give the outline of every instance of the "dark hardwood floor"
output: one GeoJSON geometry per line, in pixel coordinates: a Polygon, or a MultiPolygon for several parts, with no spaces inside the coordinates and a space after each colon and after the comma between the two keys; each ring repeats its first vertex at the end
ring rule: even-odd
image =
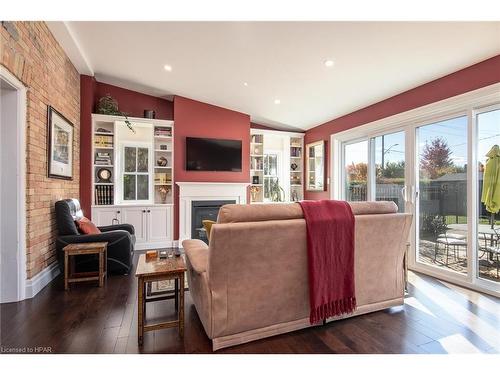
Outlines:
{"type": "MultiPolygon", "coordinates": [[[[500,300],[414,273],[410,273],[410,290],[404,306],[330,323],[326,325],[307,329],[221,350],[216,353],[468,353],[472,352],[495,353],[500,352],[500,300]]],[[[1,305],[1,345],[3,349],[46,347],[54,353],[211,353],[211,344],[204,331],[188,292],[186,294],[186,314],[185,337],[181,340],[176,329],[170,329],[145,333],[143,349],[137,346],[137,316],[136,279],[132,274],[127,276],[110,275],[103,289],[88,285],[77,285],[69,292],[63,291],[63,281],[60,276],[32,299],[20,302],[1,305]]],[[[174,315],[173,300],[148,303],[148,321],[174,315]]]]}

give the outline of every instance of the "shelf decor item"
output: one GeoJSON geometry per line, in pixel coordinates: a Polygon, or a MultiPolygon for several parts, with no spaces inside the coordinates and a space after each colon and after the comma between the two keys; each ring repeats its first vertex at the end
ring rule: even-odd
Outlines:
{"type": "Polygon", "coordinates": [[[163,156],[162,156],[157,159],[157,165],[161,167],[166,167],[168,164],[168,159],[163,156]]]}
{"type": "Polygon", "coordinates": [[[100,168],[97,172],[97,176],[99,180],[98,182],[101,183],[110,183],[111,181],[112,174],[110,169],[104,168],[100,168]]]}
{"type": "Polygon", "coordinates": [[[161,144],[160,146],[160,150],[165,151],[169,150],[168,149],[168,145],[166,144],[161,144]]]}
{"type": "Polygon", "coordinates": [[[250,188],[250,192],[252,201],[256,201],[261,190],[261,188],[257,186],[251,186],[250,188]]]}
{"type": "Polygon", "coordinates": [[[290,167],[294,172],[298,167],[299,166],[295,163],[292,163],[290,167]]]}
{"type": "Polygon", "coordinates": [[[153,119],[155,119],[155,111],[153,110],[144,110],[144,118],[153,119]]]}
{"type": "Polygon", "coordinates": [[[71,180],[73,177],[73,139],[74,135],[73,124],[60,113],[52,107],[48,105],[48,116],[47,120],[48,126],[48,178],[58,178],[71,180]]]}
{"type": "Polygon", "coordinates": [[[160,197],[161,203],[164,204],[166,203],[168,195],[169,195],[171,188],[168,186],[160,186],[158,189],[158,190],[160,197]]]}
{"type": "Polygon", "coordinates": [[[252,184],[256,185],[260,183],[260,181],[259,176],[255,175],[253,176],[252,177],[252,184]]]}
{"type": "Polygon", "coordinates": [[[96,111],[100,114],[110,115],[125,116],[125,123],[130,130],[135,133],[135,128],[134,130],[131,123],[128,119],[128,114],[123,112],[119,111],[118,106],[118,102],[113,98],[112,98],[110,94],[106,94],[106,95],[98,100],[96,111]]]}

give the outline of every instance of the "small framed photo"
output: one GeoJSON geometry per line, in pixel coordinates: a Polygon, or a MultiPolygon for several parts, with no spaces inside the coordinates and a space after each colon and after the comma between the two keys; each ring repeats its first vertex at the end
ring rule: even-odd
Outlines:
{"type": "Polygon", "coordinates": [[[48,105],[48,115],[47,119],[48,125],[48,178],[57,178],[71,180],[73,179],[73,150],[74,128],[73,124],[60,113],[52,107],[48,105]]]}

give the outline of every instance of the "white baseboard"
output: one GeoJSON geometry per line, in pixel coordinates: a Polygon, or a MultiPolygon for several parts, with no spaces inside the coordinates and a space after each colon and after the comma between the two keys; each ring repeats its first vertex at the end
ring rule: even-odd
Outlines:
{"type": "Polygon", "coordinates": [[[26,292],[25,299],[33,298],[37,294],[47,285],[55,278],[59,275],[60,271],[58,266],[58,262],[54,262],[32,278],[27,280],[26,281],[26,292]]]}

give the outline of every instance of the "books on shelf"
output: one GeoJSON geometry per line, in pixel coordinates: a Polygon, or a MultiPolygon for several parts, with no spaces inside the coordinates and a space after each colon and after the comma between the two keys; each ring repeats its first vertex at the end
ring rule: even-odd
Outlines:
{"type": "Polygon", "coordinates": [[[111,135],[112,131],[111,130],[104,128],[100,127],[98,128],[97,128],[95,132],[98,133],[110,133],[111,135]]]}
{"type": "Polygon", "coordinates": [[[95,204],[98,205],[111,205],[113,204],[114,192],[113,185],[96,185],[95,188],[95,204]]]}
{"type": "Polygon", "coordinates": [[[251,142],[254,143],[263,143],[263,134],[253,134],[251,137],[251,142]]]}
{"type": "Polygon", "coordinates": [[[172,128],[168,127],[155,127],[154,130],[154,135],[157,136],[164,136],[171,137],[172,135],[172,128]]]}
{"type": "Polygon", "coordinates": [[[154,176],[154,180],[155,184],[170,184],[171,182],[171,175],[167,173],[163,173],[157,172],[154,176]]]}
{"type": "Polygon", "coordinates": [[[111,153],[107,152],[98,152],[95,154],[94,163],[96,165],[112,165],[112,162],[111,153]]]}
{"type": "Polygon", "coordinates": [[[251,160],[251,169],[258,170],[264,169],[263,168],[263,158],[258,158],[252,157],[251,160]]]}
{"type": "Polygon", "coordinates": [[[293,157],[301,157],[301,151],[302,153],[301,147],[296,147],[292,146],[290,149],[290,156],[293,157]]]}
{"type": "Polygon", "coordinates": [[[94,138],[94,143],[95,147],[113,147],[113,136],[109,135],[95,135],[94,138]]]}

